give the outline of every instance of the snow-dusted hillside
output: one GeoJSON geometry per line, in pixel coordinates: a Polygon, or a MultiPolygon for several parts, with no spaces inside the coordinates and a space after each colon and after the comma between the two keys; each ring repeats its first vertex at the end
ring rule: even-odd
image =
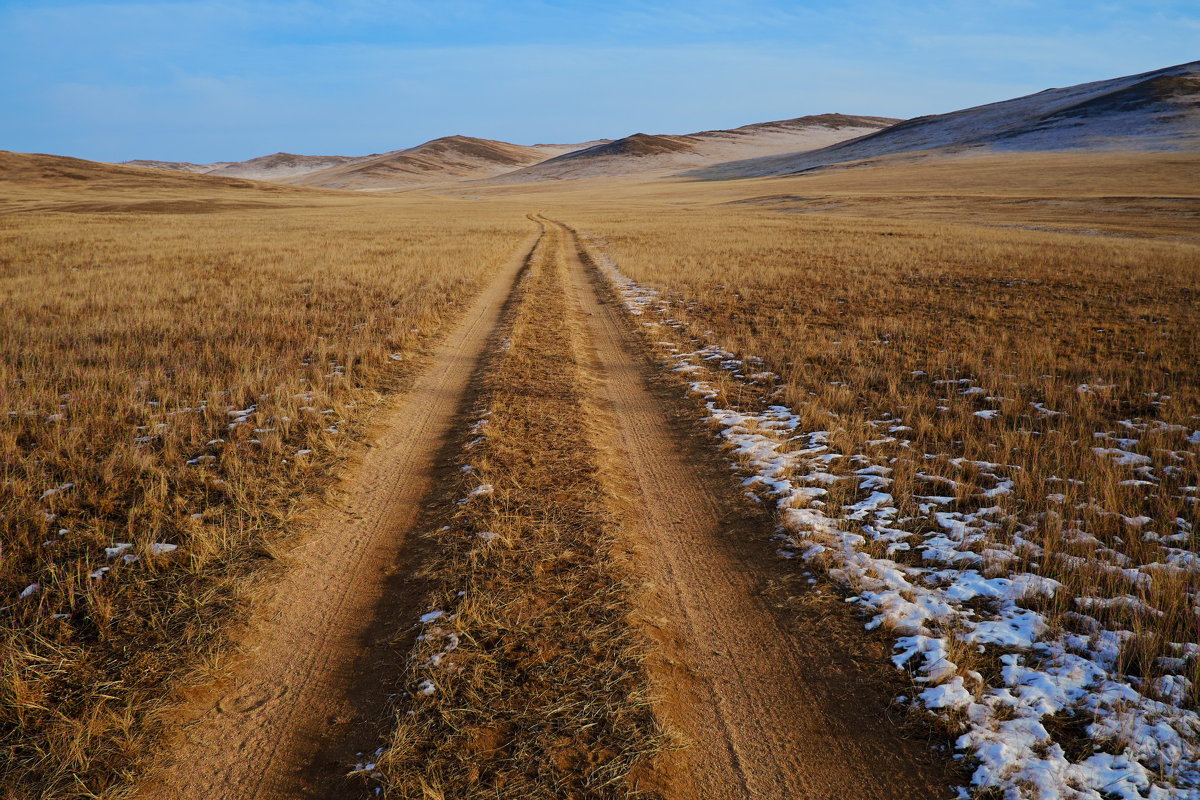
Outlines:
{"type": "Polygon", "coordinates": [[[437,182],[490,177],[550,158],[556,150],[464,136],[450,136],[433,140],[414,147],[306,173],[286,182],[315,187],[346,189],[388,189],[437,182]]]}
{"type": "Polygon", "coordinates": [[[214,166],[207,174],[229,177],[236,177],[268,181],[277,181],[341,165],[357,163],[372,156],[355,157],[347,156],[309,156],[281,152],[244,161],[214,166]]]}
{"type": "Polygon", "coordinates": [[[123,162],[122,165],[155,169],[202,174],[210,172],[217,168],[225,166],[230,162],[222,162],[215,164],[200,164],[188,162],[176,162],[139,159],[123,162]]]}
{"type": "Polygon", "coordinates": [[[728,130],[714,130],[682,135],[653,135],[640,133],[561,155],[499,177],[496,182],[528,182],[610,176],[667,174],[680,169],[716,164],[733,159],[746,158],[818,148],[875,132],[899,121],[891,118],[827,114],[750,125],[728,130]]]}
{"type": "Polygon", "coordinates": [[[997,150],[1130,149],[1165,149],[1200,148],[1200,61],[1135,75],[1043,91],[1032,95],[940,115],[917,117],[864,137],[817,150],[727,163],[689,173],[694,178],[737,178],[790,174],[820,166],[919,151],[971,148],[989,148],[997,150]]]}

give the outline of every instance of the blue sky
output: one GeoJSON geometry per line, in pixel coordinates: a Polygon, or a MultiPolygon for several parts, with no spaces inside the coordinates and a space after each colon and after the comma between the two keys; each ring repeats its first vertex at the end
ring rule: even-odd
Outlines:
{"type": "Polygon", "coordinates": [[[353,155],[392,150],[455,132],[522,143],[577,141],[642,132],[674,134],[829,111],[907,117],[996,101],[1046,88],[1140,72],[1200,58],[1200,2],[1190,1],[1092,3],[1021,0],[950,0],[942,2],[867,0],[838,7],[823,2],[614,0],[587,3],[556,0],[489,2],[370,0],[165,1],[0,0],[0,149],[57,153],[93,159],[239,160],[276,151],[353,155]]]}

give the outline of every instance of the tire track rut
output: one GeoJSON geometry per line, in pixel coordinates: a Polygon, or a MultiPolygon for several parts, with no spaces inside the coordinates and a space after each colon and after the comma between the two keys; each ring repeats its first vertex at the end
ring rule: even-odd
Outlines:
{"type": "Polygon", "coordinates": [[[945,771],[935,764],[925,743],[908,740],[885,718],[890,697],[856,661],[848,643],[865,638],[860,626],[841,608],[790,625],[764,598],[762,587],[782,574],[766,543],[768,531],[738,530],[729,513],[729,480],[668,417],[668,406],[652,392],[653,370],[614,302],[601,302],[601,276],[583,262],[579,242],[568,227],[545,219],[568,265],[574,291],[590,332],[601,403],[616,422],[608,443],[620,453],[626,475],[615,477],[629,499],[621,529],[643,588],[636,599],[639,623],[654,643],[656,654],[648,662],[660,719],[683,739],[683,746],[664,753],[642,783],[670,798],[789,800],[929,800],[951,796],[945,771]]]}
{"type": "Polygon", "coordinates": [[[410,390],[378,418],[369,447],[343,483],[337,505],[321,513],[301,543],[286,555],[288,564],[267,598],[255,604],[249,626],[238,638],[240,653],[231,670],[210,686],[203,687],[168,714],[174,736],[165,744],[171,759],[141,787],[137,796],[146,800],[252,800],[348,797],[358,793],[345,779],[346,761],[357,749],[374,750],[384,732],[389,680],[377,667],[379,652],[396,621],[422,600],[419,588],[395,577],[397,561],[402,579],[414,570],[404,542],[420,511],[442,448],[448,438],[476,368],[520,272],[537,242],[532,241],[519,257],[496,274],[440,342],[410,390]]]}

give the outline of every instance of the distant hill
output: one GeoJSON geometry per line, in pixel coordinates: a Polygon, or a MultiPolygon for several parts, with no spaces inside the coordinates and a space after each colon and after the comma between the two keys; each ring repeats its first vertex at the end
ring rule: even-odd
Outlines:
{"type": "Polygon", "coordinates": [[[749,125],[727,130],[714,130],[682,135],[651,135],[642,133],[557,156],[532,166],[502,175],[491,182],[524,182],[638,174],[663,174],[694,166],[711,165],[734,159],[823,147],[829,144],[875,132],[899,122],[892,118],[825,114],[749,125]]]}
{"type": "Polygon", "coordinates": [[[268,190],[283,188],[220,176],[212,176],[172,167],[160,168],[149,168],[132,164],[112,164],[48,154],[0,151],[0,183],[7,182],[24,185],[73,186],[91,188],[97,185],[116,186],[163,187],[204,186],[229,188],[258,187],[268,190]]]}
{"type": "Polygon", "coordinates": [[[215,164],[199,164],[187,162],[178,162],[147,160],[132,160],[121,163],[121,165],[193,173],[205,173],[234,162],[222,162],[215,164]]]}
{"type": "Polygon", "coordinates": [[[122,162],[118,166],[143,167],[153,169],[269,181],[276,181],[332,167],[373,158],[378,154],[367,156],[309,156],[280,152],[237,162],[217,162],[206,164],[141,159],[122,162]]]}
{"type": "Polygon", "coordinates": [[[299,175],[287,181],[294,184],[327,188],[368,189],[387,189],[435,182],[489,177],[544,160],[555,153],[552,149],[456,135],[433,140],[411,148],[299,175]]]}
{"type": "Polygon", "coordinates": [[[1199,61],[1131,76],[1047,90],[1032,95],[948,113],[903,121],[884,117],[825,114],[680,135],[636,133],[616,140],[600,139],[585,143],[523,145],[459,135],[440,138],[409,148],[364,156],[312,156],[278,153],[242,161],[202,164],[143,160],[126,164],[166,171],[244,178],[320,188],[383,190],[447,183],[510,184],[614,176],[679,177],[722,179],[792,174],[830,165],[863,163],[875,158],[977,150],[1004,151],[1200,149],[1200,65],[1199,61]]]}
{"type": "Polygon", "coordinates": [[[228,177],[239,177],[257,180],[278,181],[338,166],[356,163],[372,157],[328,156],[309,156],[281,152],[254,158],[245,161],[216,165],[205,173],[228,177]]]}
{"type": "Polygon", "coordinates": [[[898,154],[970,149],[1015,150],[1115,149],[1138,150],[1200,148],[1200,62],[1192,62],[1142,74],[1048,90],[1022,97],[949,113],[915,118],[863,137],[819,149],[729,163],[685,173],[695,178],[736,178],[790,174],[822,166],[898,154]]]}
{"type": "Polygon", "coordinates": [[[898,122],[892,118],[827,114],[743,126],[728,130],[713,130],[684,135],[651,135],[640,133],[615,140],[600,139],[582,143],[522,145],[458,135],[439,138],[410,148],[366,156],[312,156],[278,153],[242,161],[211,164],[141,160],[125,163],[131,166],[278,182],[312,187],[365,190],[386,190],[443,182],[478,180],[525,182],[606,175],[659,174],[738,159],[815,148],[870,133],[898,122]]]}
{"type": "Polygon", "coordinates": [[[0,214],[15,209],[91,213],[122,212],[151,213],[205,213],[240,208],[264,208],[311,197],[314,190],[265,182],[189,172],[185,170],[104,163],[54,155],[0,151],[0,214]]]}
{"type": "Polygon", "coordinates": [[[532,146],[542,151],[548,153],[548,157],[552,157],[584,149],[613,141],[610,139],[597,139],[588,142],[569,144],[537,144],[532,146]]]}

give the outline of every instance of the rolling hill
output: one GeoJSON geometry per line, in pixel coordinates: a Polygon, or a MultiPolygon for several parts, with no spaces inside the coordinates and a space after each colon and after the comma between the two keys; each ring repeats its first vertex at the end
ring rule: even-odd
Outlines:
{"type": "Polygon", "coordinates": [[[616,140],[600,139],[582,143],[522,145],[459,135],[435,139],[410,148],[365,156],[306,156],[282,152],[238,162],[223,162],[209,165],[149,160],[126,162],[126,165],[228,177],[238,177],[323,188],[366,190],[398,189],[442,182],[473,181],[530,182],[600,176],[647,174],[656,175],[735,160],[816,148],[877,131],[899,121],[892,118],[827,114],[748,125],[728,130],[711,130],[683,135],[654,135],[638,133],[616,140]]]}
{"type": "Polygon", "coordinates": [[[904,153],[974,149],[1041,151],[1076,149],[1144,150],[1192,148],[1200,146],[1200,61],[1135,75],[1043,91],[1032,95],[939,115],[917,117],[863,137],[815,150],[740,161],[688,172],[689,177],[712,178],[737,178],[790,174],[822,166],[904,153]]]}
{"type": "Polygon", "coordinates": [[[640,133],[554,157],[542,162],[498,177],[492,182],[526,182],[640,174],[666,174],[684,168],[716,164],[734,159],[806,150],[869,134],[899,122],[890,118],[826,114],[771,122],[752,124],[728,130],[714,130],[682,135],[653,135],[640,133]]]}
{"type": "Polygon", "coordinates": [[[287,183],[326,188],[382,190],[442,181],[486,178],[542,161],[555,154],[552,149],[456,135],[433,140],[414,147],[302,174],[289,179],[287,183]]]}
{"type": "Polygon", "coordinates": [[[237,207],[262,207],[276,204],[284,199],[309,198],[320,193],[300,187],[165,168],[154,168],[97,162],[57,155],[0,151],[0,214],[18,210],[57,211],[95,213],[130,211],[149,213],[198,213],[219,211],[237,207]]]}
{"type": "Polygon", "coordinates": [[[585,143],[523,145],[459,135],[438,138],[410,148],[365,156],[310,156],[280,152],[243,161],[208,164],[143,160],[125,164],[165,171],[250,179],[321,188],[381,191],[445,183],[510,184],[621,176],[723,179],[785,175],[837,164],[858,164],[883,157],[973,152],[1096,150],[1131,151],[1200,148],[1200,60],[1135,75],[1046,90],[1019,98],[903,121],[884,117],[825,114],[680,135],[637,133],[614,140],[600,139],[585,143]]]}
{"type": "Polygon", "coordinates": [[[287,179],[330,168],[359,162],[374,157],[370,156],[355,157],[347,156],[309,156],[280,152],[269,155],[254,158],[244,161],[218,165],[204,174],[227,177],[238,177],[258,180],[283,182],[287,179]]]}
{"type": "Polygon", "coordinates": [[[180,162],[138,159],[124,162],[118,166],[142,167],[146,168],[199,174],[208,173],[216,169],[237,162],[219,162],[211,164],[202,164],[187,162],[180,162]]]}

